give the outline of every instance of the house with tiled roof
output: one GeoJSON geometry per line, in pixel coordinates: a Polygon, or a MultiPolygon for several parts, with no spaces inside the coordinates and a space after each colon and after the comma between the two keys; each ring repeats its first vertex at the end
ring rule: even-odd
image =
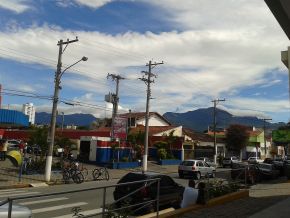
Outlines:
{"type": "MultiPolygon", "coordinates": [[[[145,112],[133,112],[129,113],[121,114],[118,116],[125,117],[128,119],[128,126],[131,127],[135,127],[139,125],[145,126],[145,122],[146,114],[145,112]]],[[[149,115],[149,126],[169,126],[172,124],[167,120],[163,117],[163,116],[156,112],[150,112],[149,115]]]]}
{"type": "MultiPolygon", "coordinates": [[[[182,126],[149,126],[149,136],[168,136],[172,131],[174,136],[182,137],[182,126]]],[[[132,128],[130,129],[130,133],[137,133],[141,131],[141,132],[145,132],[145,126],[144,126],[139,125],[134,128],[132,128]]]]}
{"type": "MultiPolygon", "coordinates": [[[[249,126],[247,132],[248,130],[249,135],[249,139],[248,144],[244,150],[243,153],[243,158],[246,159],[249,157],[254,156],[261,156],[265,157],[265,142],[266,142],[267,155],[270,152],[268,152],[271,148],[271,139],[266,137],[265,139],[264,137],[264,130],[259,128],[254,128],[256,127],[249,126]]],[[[226,130],[222,131],[220,130],[216,132],[217,141],[218,140],[226,137],[226,130]]],[[[214,134],[215,133],[211,130],[210,129],[207,133],[208,135],[213,136],[214,134]]]]}
{"type": "MultiPolygon", "coordinates": [[[[184,159],[188,159],[200,157],[207,157],[212,158],[214,154],[214,138],[210,135],[203,133],[196,132],[186,128],[183,129],[184,140],[183,144],[184,152],[184,159]]],[[[225,154],[225,142],[224,138],[217,138],[216,144],[217,146],[218,155],[220,155],[224,156],[225,154]]]]}

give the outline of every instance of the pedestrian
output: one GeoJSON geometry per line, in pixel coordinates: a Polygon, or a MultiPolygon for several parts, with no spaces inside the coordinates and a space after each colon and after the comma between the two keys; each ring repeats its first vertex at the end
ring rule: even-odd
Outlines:
{"type": "Polygon", "coordinates": [[[18,146],[21,154],[23,154],[24,149],[25,145],[26,144],[22,141],[21,141],[18,146]]]}
{"type": "Polygon", "coordinates": [[[3,150],[3,142],[4,142],[1,138],[0,143],[0,161],[4,160],[4,156],[2,155],[4,155],[3,150]]]}
{"type": "Polygon", "coordinates": [[[195,181],[192,179],[190,179],[188,183],[188,188],[187,186],[184,190],[183,197],[181,204],[181,208],[184,208],[190,206],[188,205],[196,204],[196,203],[198,196],[198,189],[195,188],[195,181]]]}
{"type": "Polygon", "coordinates": [[[206,192],[205,187],[206,189],[206,184],[204,182],[200,182],[198,185],[198,195],[196,203],[199,204],[206,204],[206,192]]]}
{"type": "Polygon", "coordinates": [[[3,159],[5,162],[6,158],[6,154],[8,147],[8,142],[6,139],[3,144],[2,153],[3,151],[2,155],[3,153],[3,159]]]}

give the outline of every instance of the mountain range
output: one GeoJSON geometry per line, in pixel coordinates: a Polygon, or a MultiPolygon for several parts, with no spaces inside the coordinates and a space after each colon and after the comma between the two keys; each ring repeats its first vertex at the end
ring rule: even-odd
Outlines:
{"type": "MultiPolygon", "coordinates": [[[[198,109],[197,110],[180,113],[167,112],[162,115],[173,125],[181,125],[196,131],[201,132],[207,130],[209,126],[212,126],[213,122],[213,113],[214,107],[198,109]]],[[[244,116],[235,116],[226,111],[216,108],[216,116],[217,128],[226,128],[232,124],[240,124],[250,126],[254,126],[258,128],[262,128],[265,125],[267,129],[276,129],[280,126],[286,125],[283,123],[270,123],[256,117],[244,116]]],[[[90,114],[71,114],[63,116],[58,114],[57,118],[57,125],[62,125],[62,118],[64,118],[64,125],[89,126],[92,122],[97,122],[101,119],[95,117],[90,114]]],[[[48,113],[40,112],[35,114],[35,124],[49,125],[50,123],[51,115],[48,113]]]]}
{"type": "MultiPolygon", "coordinates": [[[[60,126],[62,125],[62,118],[63,120],[63,124],[64,126],[69,125],[84,126],[88,126],[93,122],[98,121],[99,119],[90,114],[83,114],[77,113],[75,114],[70,114],[62,116],[63,115],[58,115],[56,120],[56,124],[60,126]]],[[[41,125],[49,125],[50,123],[51,118],[51,114],[43,112],[39,112],[35,114],[35,123],[41,125]]]]}
{"type": "MultiPolygon", "coordinates": [[[[193,111],[189,111],[184,113],[180,113],[166,112],[163,116],[170,122],[175,125],[181,125],[188,128],[192,129],[196,131],[202,132],[208,129],[209,126],[213,127],[213,117],[214,107],[209,107],[211,108],[199,109],[193,111]]],[[[258,128],[263,128],[265,123],[266,129],[276,129],[280,126],[286,125],[283,123],[270,123],[256,117],[244,116],[235,116],[226,111],[216,108],[216,120],[217,128],[226,128],[232,124],[239,124],[249,126],[254,126],[258,128]]]]}

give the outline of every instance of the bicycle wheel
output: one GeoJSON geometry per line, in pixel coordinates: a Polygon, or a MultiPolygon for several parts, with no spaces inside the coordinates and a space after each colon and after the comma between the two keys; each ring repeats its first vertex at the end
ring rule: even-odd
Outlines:
{"type": "Polygon", "coordinates": [[[65,184],[69,183],[70,178],[70,174],[68,170],[64,170],[63,173],[63,180],[65,184]]]}
{"type": "Polygon", "coordinates": [[[109,174],[106,168],[100,168],[99,171],[100,172],[99,179],[104,180],[109,180],[109,174]]]}
{"type": "Polygon", "coordinates": [[[99,176],[100,176],[100,172],[99,169],[95,168],[97,169],[94,169],[92,173],[93,177],[94,180],[98,180],[99,176]]]}
{"type": "Polygon", "coordinates": [[[83,175],[85,179],[85,181],[88,177],[88,169],[84,167],[85,168],[82,168],[81,172],[83,175]]]}
{"type": "Polygon", "coordinates": [[[82,173],[80,172],[76,172],[73,177],[73,181],[77,184],[83,183],[84,181],[84,177],[82,173]]]}
{"type": "Polygon", "coordinates": [[[104,169],[104,173],[103,171],[104,177],[104,179],[109,180],[110,178],[108,170],[105,168],[104,169]]]}

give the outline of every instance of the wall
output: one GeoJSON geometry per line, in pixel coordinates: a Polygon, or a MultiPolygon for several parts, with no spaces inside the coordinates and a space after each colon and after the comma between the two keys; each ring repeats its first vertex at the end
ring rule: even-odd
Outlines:
{"type": "MultiPolygon", "coordinates": [[[[149,119],[149,126],[169,126],[167,122],[166,122],[162,119],[159,117],[155,115],[151,115],[149,119]]],[[[138,125],[142,125],[145,126],[145,117],[137,120],[136,119],[136,124],[138,125]]]]}
{"type": "Polygon", "coordinates": [[[156,136],[162,136],[166,135],[169,136],[169,134],[173,131],[174,131],[173,136],[183,137],[182,136],[182,126],[178,126],[180,127],[173,128],[169,130],[156,134],[153,135],[156,136]]]}

